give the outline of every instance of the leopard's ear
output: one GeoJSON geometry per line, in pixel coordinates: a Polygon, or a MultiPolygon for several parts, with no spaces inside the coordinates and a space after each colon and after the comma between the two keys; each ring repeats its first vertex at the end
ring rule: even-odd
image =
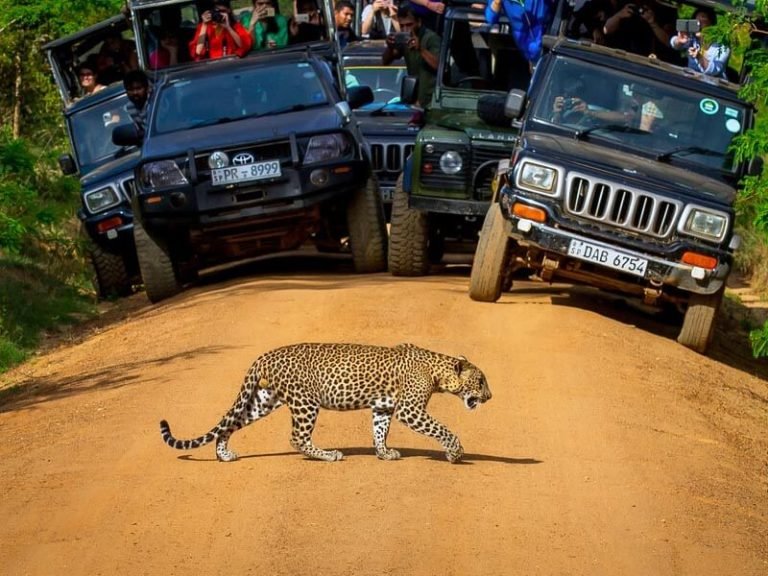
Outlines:
{"type": "Polygon", "coordinates": [[[462,356],[458,356],[456,359],[457,361],[454,367],[457,375],[458,375],[470,368],[471,368],[471,364],[466,357],[462,356]]]}

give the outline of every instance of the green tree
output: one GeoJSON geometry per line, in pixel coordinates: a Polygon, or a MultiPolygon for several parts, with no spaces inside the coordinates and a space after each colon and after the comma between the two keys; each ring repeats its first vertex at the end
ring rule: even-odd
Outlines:
{"type": "MultiPolygon", "coordinates": [[[[721,15],[716,26],[708,34],[711,40],[725,41],[732,47],[733,53],[731,63],[738,67],[744,66],[748,78],[741,90],[740,95],[753,104],[758,112],[754,127],[735,140],[734,149],[737,161],[768,157],[768,116],[765,111],[768,100],[768,31],[765,24],[768,19],[768,0],[755,0],[748,4],[743,0],[732,0],[741,10],[734,13],[721,15]]],[[[761,174],[748,176],[742,180],[736,205],[739,230],[745,239],[746,249],[741,251],[741,267],[751,273],[763,292],[767,292],[768,280],[768,265],[763,261],[768,255],[766,239],[768,235],[768,175],[764,169],[761,174]]],[[[768,321],[759,329],[753,330],[750,335],[754,357],[768,357],[768,321]]]]}
{"type": "Polygon", "coordinates": [[[11,126],[11,133],[13,137],[35,136],[35,141],[49,148],[55,141],[61,143],[63,136],[59,111],[60,105],[52,85],[51,76],[41,48],[45,42],[76,31],[117,13],[122,5],[121,0],[72,0],[65,2],[58,0],[0,0],[0,125],[11,126]]]}

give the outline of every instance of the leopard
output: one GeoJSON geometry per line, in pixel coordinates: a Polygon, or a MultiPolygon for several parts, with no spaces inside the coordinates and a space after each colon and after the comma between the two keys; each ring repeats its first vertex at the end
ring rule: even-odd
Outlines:
{"type": "Polygon", "coordinates": [[[438,441],[444,449],[447,460],[454,464],[462,459],[464,450],[458,436],[427,412],[427,405],[433,393],[450,393],[462,399],[467,409],[473,410],[492,398],[485,374],[463,356],[455,357],[429,350],[410,343],[387,346],[347,343],[301,343],[276,348],[259,356],[249,368],[233,405],[211,430],[197,438],[182,440],[174,437],[166,419],[160,422],[162,440],[172,448],[182,450],[195,449],[215,441],[217,461],[230,462],[239,457],[227,445],[234,432],[267,416],[283,405],[287,405],[291,413],[291,446],[311,460],[338,461],[344,458],[342,451],[317,448],[312,441],[312,435],[320,409],[344,411],[370,409],[372,413],[373,441],[376,456],[383,461],[401,459],[400,451],[388,447],[386,441],[393,416],[410,429],[438,441]]]}

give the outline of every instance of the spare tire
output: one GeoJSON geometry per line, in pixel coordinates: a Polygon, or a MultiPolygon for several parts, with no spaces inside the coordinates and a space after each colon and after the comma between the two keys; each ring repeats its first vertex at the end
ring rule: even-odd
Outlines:
{"type": "Polygon", "coordinates": [[[507,118],[504,111],[507,95],[495,94],[487,94],[480,97],[477,104],[477,113],[480,119],[486,123],[493,126],[502,126],[509,127],[511,124],[511,119],[507,118]]]}

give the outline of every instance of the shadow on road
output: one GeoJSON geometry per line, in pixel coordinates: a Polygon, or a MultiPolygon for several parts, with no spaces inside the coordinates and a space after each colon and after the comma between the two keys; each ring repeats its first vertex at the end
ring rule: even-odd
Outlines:
{"type": "MultiPolygon", "coordinates": [[[[495,462],[504,464],[527,465],[543,463],[542,461],[531,458],[516,458],[492,455],[465,453],[459,464],[470,464],[474,462],[495,462]]],[[[438,450],[401,448],[397,448],[403,459],[414,457],[419,457],[444,462],[446,461],[445,452],[438,450]]],[[[260,458],[283,457],[291,456],[303,458],[309,461],[322,462],[304,457],[296,451],[258,454],[251,454],[239,455],[240,460],[260,458]]],[[[347,447],[341,449],[346,460],[349,456],[365,456],[376,457],[373,449],[369,447],[347,447]]],[[[216,457],[201,457],[188,454],[178,456],[179,460],[195,462],[216,462],[216,457]]]]}
{"type": "Polygon", "coordinates": [[[165,364],[180,360],[196,359],[203,355],[217,354],[228,347],[216,346],[207,346],[156,359],[138,358],[134,361],[111,365],[106,368],[94,370],[85,370],[74,377],[60,378],[30,377],[0,391],[0,413],[33,408],[38,405],[68,397],[84,394],[97,390],[112,390],[139,383],[145,385],[152,382],[142,375],[148,366],[165,364]]]}
{"type": "MultiPolygon", "coordinates": [[[[640,301],[586,286],[556,283],[552,284],[529,280],[524,276],[515,279],[512,290],[504,293],[499,303],[508,305],[536,303],[548,303],[557,306],[568,306],[590,311],[622,323],[634,326],[645,331],[676,342],[683,320],[682,314],[667,309],[663,310],[643,305],[640,301]]],[[[768,359],[754,359],[751,353],[749,330],[763,324],[768,310],[745,305],[739,297],[729,297],[727,292],[717,322],[715,336],[707,355],[711,359],[764,379],[768,379],[768,359]]],[[[466,277],[468,283],[472,266],[460,262],[433,268],[433,273],[443,276],[466,277]]],[[[729,282],[729,288],[741,286],[739,278],[732,278],[729,282]]]]}

